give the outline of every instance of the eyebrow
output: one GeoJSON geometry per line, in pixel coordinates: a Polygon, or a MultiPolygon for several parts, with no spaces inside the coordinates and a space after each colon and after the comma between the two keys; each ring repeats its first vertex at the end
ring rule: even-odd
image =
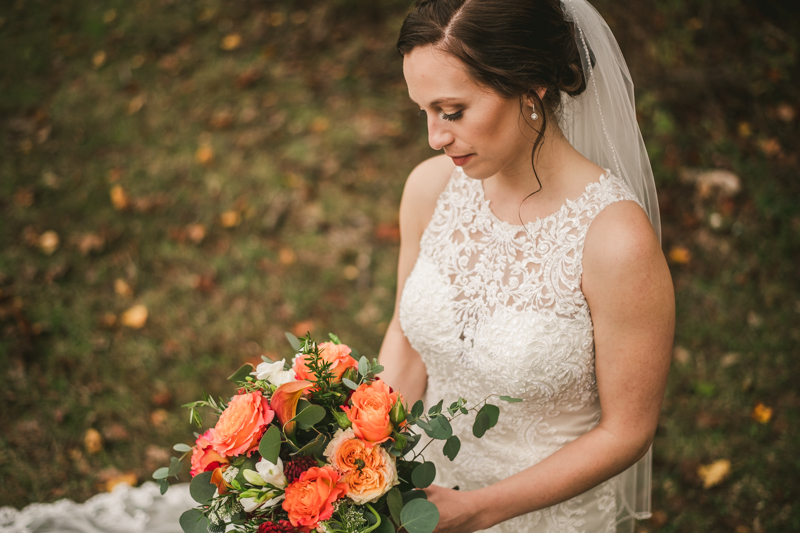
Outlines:
{"type": "MultiPolygon", "coordinates": [[[[433,107],[446,102],[451,101],[458,100],[458,98],[456,97],[442,97],[430,103],[430,106],[433,107]]],[[[418,102],[414,101],[409,95],[409,97],[415,104],[418,102]]]]}

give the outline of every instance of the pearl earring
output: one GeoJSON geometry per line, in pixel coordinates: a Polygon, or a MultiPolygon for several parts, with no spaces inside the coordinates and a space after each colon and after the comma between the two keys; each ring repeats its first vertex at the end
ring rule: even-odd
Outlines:
{"type": "Polygon", "coordinates": [[[533,106],[532,105],[533,111],[531,115],[531,119],[535,120],[534,121],[538,119],[538,115],[535,110],[535,107],[533,106]]]}

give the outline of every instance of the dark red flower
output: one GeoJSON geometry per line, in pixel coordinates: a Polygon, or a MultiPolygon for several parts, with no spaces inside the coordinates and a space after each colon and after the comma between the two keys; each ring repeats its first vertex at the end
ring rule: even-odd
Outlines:
{"type": "Polygon", "coordinates": [[[295,529],[288,520],[281,520],[277,522],[268,521],[261,524],[258,529],[258,533],[294,533],[295,529]]]}

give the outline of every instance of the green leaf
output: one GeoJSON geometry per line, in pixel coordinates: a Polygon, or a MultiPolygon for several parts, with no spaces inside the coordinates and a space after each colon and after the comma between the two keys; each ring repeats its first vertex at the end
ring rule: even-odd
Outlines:
{"type": "Polygon", "coordinates": [[[179,522],[181,527],[185,533],[207,533],[209,523],[207,518],[197,509],[192,509],[183,513],[180,517],[179,522]]]}
{"type": "Polygon", "coordinates": [[[314,440],[305,445],[296,452],[290,454],[290,455],[309,456],[315,456],[321,454],[324,450],[327,444],[327,439],[323,434],[319,434],[314,440]]]}
{"type": "Polygon", "coordinates": [[[490,421],[489,416],[482,408],[478,413],[473,424],[473,435],[477,438],[481,438],[490,427],[490,421]]]}
{"type": "Polygon", "coordinates": [[[483,406],[481,410],[486,412],[489,418],[489,428],[493,427],[498,423],[500,412],[499,408],[496,406],[488,403],[483,406]]]}
{"type": "Polygon", "coordinates": [[[366,357],[362,356],[359,360],[358,365],[358,370],[360,375],[365,376],[369,371],[369,363],[366,357]]]}
{"type": "Polygon", "coordinates": [[[351,348],[351,352],[350,354],[353,359],[357,361],[359,361],[361,357],[360,353],[355,348],[349,347],[351,348]]]}
{"type": "Polygon", "coordinates": [[[377,364],[379,365],[376,365],[372,366],[371,371],[374,374],[378,374],[384,371],[384,366],[377,364]]]}
{"type": "Polygon", "coordinates": [[[424,462],[415,468],[412,474],[412,482],[416,488],[421,489],[426,488],[432,484],[435,478],[436,470],[434,463],[430,462],[424,462]]]}
{"type": "Polygon", "coordinates": [[[376,529],[371,532],[373,533],[395,533],[395,529],[388,517],[381,513],[379,514],[381,521],[380,525],[376,529]]]}
{"type": "Polygon", "coordinates": [[[454,435],[448,438],[443,448],[443,453],[450,461],[454,460],[460,450],[461,444],[460,439],[454,435]]]}
{"type": "Polygon", "coordinates": [[[332,342],[336,345],[340,345],[342,343],[341,342],[338,336],[332,333],[330,333],[328,334],[331,341],[332,342]]]}
{"type": "Polygon", "coordinates": [[[411,412],[412,417],[415,418],[419,418],[422,414],[424,411],[424,405],[422,400],[418,400],[412,407],[411,412]]]}
{"type": "Polygon", "coordinates": [[[325,409],[318,405],[311,405],[296,415],[293,420],[297,422],[298,427],[302,430],[311,428],[325,417],[326,413],[325,409]]]}
{"type": "Polygon", "coordinates": [[[259,453],[263,458],[272,463],[276,464],[280,451],[281,437],[280,430],[272,424],[262,437],[262,438],[259,444],[259,453]]]}
{"type": "Polygon", "coordinates": [[[436,527],[439,521],[439,512],[436,506],[432,503],[426,500],[420,499],[416,499],[407,504],[403,509],[401,513],[401,527],[405,528],[409,533],[432,533],[436,527]]]}
{"type": "Polygon", "coordinates": [[[173,450],[184,453],[187,452],[191,452],[193,448],[186,444],[182,443],[178,443],[173,446],[173,450]]]}
{"type": "Polygon", "coordinates": [[[342,381],[343,384],[352,390],[357,390],[358,386],[356,383],[351,380],[347,378],[343,378],[342,381]]]}
{"type": "Polygon", "coordinates": [[[387,499],[387,503],[391,516],[395,523],[400,524],[400,514],[404,505],[401,491],[395,487],[388,492],[387,499]]]}
{"type": "Polygon", "coordinates": [[[429,426],[429,430],[419,424],[418,425],[423,428],[428,436],[434,439],[441,440],[447,440],[452,434],[452,428],[448,420],[442,415],[436,415],[431,418],[429,426]]]}
{"type": "Polygon", "coordinates": [[[424,491],[418,490],[410,490],[402,494],[404,505],[406,505],[410,502],[416,499],[427,499],[427,496],[424,491]]]}
{"type": "Polygon", "coordinates": [[[166,493],[169,488],[169,482],[165,479],[159,479],[157,482],[160,488],[160,494],[163,495],[166,493]]]}
{"type": "Polygon", "coordinates": [[[205,472],[195,476],[191,481],[190,486],[190,494],[193,499],[199,503],[206,504],[210,502],[214,495],[217,488],[214,484],[211,483],[212,472],[205,472]]]}
{"type": "Polygon", "coordinates": [[[511,397],[509,396],[500,396],[499,398],[504,401],[511,403],[515,403],[524,401],[523,400],[523,399],[511,397]]]}
{"type": "Polygon", "coordinates": [[[428,414],[431,415],[439,413],[441,413],[442,408],[443,404],[443,400],[440,400],[437,404],[433,406],[429,409],[428,414]]]}
{"type": "Polygon", "coordinates": [[[296,352],[300,352],[301,350],[301,345],[299,339],[291,333],[289,332],[285,332],[285,335],[292,347],[296,352]]]}
{"type": "Polygon", "coordinates": [[[177,475],[180,471],[182,467],[182,462],[175,457],[170,457],[170,465],[168,471],[169,476],[173,476],[177,475]]]}
{"type": "Polygon", "coordinates": [[[419,419],[414,422],[417,426],[421,428],[427,432],[429,432],[433,431],[433,429],[432,425],[423,419],[419,419]]]}
{"type": "Polygon", "coordinates": [[[169,473],[169,467],[161,467],[156,470],[152,475],[154,479],[159,480],[167,478],[170,474],[169,473]]]}
{"type": "Polygon", "coordinates": [[[227,378],[230,381],[236,383],[245,382],[247,377],[253,372],[254,368],[250,363],[246,363],[241,367],[234,373],[227,378]]]}

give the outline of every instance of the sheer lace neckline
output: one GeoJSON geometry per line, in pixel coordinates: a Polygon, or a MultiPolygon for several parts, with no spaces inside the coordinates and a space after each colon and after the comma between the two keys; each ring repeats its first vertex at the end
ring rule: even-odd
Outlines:
{"type": "Polygon", "coordinates": [[[567,199],[557,210],[550,214],[528,222],[523,225],[517,224],[500,219],[491,209],[491,200],[486,199],[482,181],[473,179],[466,175],[461,167],[457,167],[457,169],[465,179],[476,182],[478,194],[477,198],[480,204],[480,210],[486,214],[494,224],[506,231],[522,231],[524,227],[531,231],[539,228],[548,221],[568,214],[570,209],[583,199],[601,187],[611,176],[610,169],[604,169],[604,173],[600,175],[598,181],[593,181],[588,183],[580,195],[572,199],[567,199]]]}

